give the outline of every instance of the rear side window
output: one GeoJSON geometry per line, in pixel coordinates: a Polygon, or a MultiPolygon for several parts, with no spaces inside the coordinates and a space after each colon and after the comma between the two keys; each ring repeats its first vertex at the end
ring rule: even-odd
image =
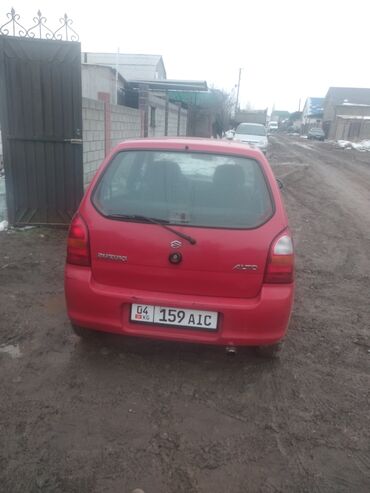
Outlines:
{"type": "Polygon", "coordinates": [[[105,170],[92,195],[93,204],[104,216],[145,216],[175,224],[220,228],[255,228],[267,221],[273,213],[273,203],[262,171],[257,161],[247,158],[203,153],[148,151],[124,151],[117,154],[105,170]]]}

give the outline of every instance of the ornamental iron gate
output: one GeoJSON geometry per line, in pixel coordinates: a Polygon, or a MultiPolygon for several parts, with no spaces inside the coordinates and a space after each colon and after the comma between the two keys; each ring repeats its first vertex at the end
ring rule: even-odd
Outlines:
{"type": "Polygon", "coordinates": [[[9,222],[14,225],[69,224],[83,194],[81,67],[81,50],[77,35],[70,26],[72,22],[66,15],[60,20],[61,26],[54,31],[47,27],[45,18],[39,11],[33,25],[28,30],[21,25],[19,16],[13,9],[7,16],[9,20],[0,27],[0,120],[3,143],[3,151],[9,222]]]}

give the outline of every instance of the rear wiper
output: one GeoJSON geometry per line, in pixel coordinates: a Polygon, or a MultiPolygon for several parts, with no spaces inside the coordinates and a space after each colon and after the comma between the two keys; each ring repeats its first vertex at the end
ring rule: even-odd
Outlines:
{"type": "Polygon", "coordinates": [[[107,216],[110,218],[136,220],[148,222],[154,224],[161,226],[167,230],[186,240],[191,244],[194,245],[196,244],[196,240],[192,237],[186,234],[176,230],[169,226],[168,227],[169,221],[165,219],[154,218],[142,215],[135,215],[115,214],[111,214],[107,216]]]}

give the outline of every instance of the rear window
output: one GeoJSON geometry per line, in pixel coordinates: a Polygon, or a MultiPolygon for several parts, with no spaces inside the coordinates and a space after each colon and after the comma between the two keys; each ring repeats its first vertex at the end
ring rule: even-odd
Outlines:
{"type": "Polygon", "coordinates": [[[92,200],[97,210],[106,216],[130,216],[138,215],[166,221],[172,224],[221,228],[255,228],[268,220],[273,212],[273,206],[264,175],[257,161],[246,158],[202,153],[146,151],[124,151],[117,154],[106,168],[93,193],[92,200]]]}
{"type": "Polygon", "coordinates": [[[239,124],[236,130],[236,134],[252,135],[265,136],[266,134],[266,130],[264,126],[263,125],[259,125],[243,123],[239,124]]]}

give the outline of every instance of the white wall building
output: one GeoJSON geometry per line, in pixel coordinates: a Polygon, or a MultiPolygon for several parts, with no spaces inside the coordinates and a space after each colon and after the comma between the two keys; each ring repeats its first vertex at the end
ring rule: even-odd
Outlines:
{"type": "Polygon", "coordinates": [[[102,53],[82,52],[81,55],[81,59],[82,63],[105,66],[116,68],[123,78],[127,80],[162,80],[167,78],[164,63],[161,55],[141,54],[102,53]]]}

